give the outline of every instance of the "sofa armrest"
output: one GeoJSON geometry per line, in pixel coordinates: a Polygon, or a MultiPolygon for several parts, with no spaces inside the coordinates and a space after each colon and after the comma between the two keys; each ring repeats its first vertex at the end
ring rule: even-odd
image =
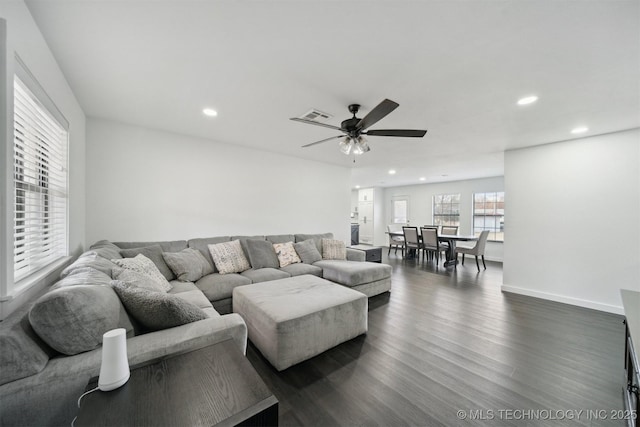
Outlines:
{"type": "Polygon", "coordinates": [[[366,253],[363,251],[355,249],[347,248],[346,247],[346,252],[347,260],[352,261],[359,261],[364,262],[366,259],[366,253]]]}
{"type": "MultiPolygon", "coordinates": [[[[97,349],[72,356],[63,356],[52,358],[40,373],[18,380],[0,386],[0,425],[5,426],[44,425],[70,425],[78,410],[77,399],[83,393],[88,382],[91,378],[99,375],[102,349],[97,349]]],[[[127,350],[130,367],[161,357],[197,349],[228,339],[233,338],[241,351],[246,355],[247,337],[246,324],[240,315],[234,313],[218,317],[209,318],[177,327],[149,333],[127,339],[127,350]]]]}

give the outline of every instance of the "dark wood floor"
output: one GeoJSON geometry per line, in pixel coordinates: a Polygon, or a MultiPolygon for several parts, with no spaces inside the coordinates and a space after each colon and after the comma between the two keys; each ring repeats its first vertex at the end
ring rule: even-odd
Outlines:
{"type": "Polygon", "coordinates": [[[394,267],[391,293],[371,298],[369,302],[369,328],[368,333],[280,373],[273,369],[252,344],[247,357],[280,401],[280,424],[312,426],[367,425],[401,426],[512,425],[608,425],[623,426],[624,422],[611,419],[623,408],[622,387],[624,327],[620,316],[543,300],[501,292],[502,264],[487,262],[487,269],[478,273],[472,259],[455,270],[415,260],[404,260],[399,255],[387,257],[382,260],[394,267]]]}

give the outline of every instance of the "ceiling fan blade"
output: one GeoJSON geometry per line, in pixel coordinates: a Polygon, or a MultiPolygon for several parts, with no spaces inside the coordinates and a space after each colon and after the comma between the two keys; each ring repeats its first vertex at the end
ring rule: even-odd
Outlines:
{"type": "Polygon", "coordinates": [[[336,130],[342,131],[342,129],[338,127],[331,125],[326,124],[313,121],[299,118],[290,118],[290,120],[299,122],[313,125],[320,126],[336,130]]]}
{"type": "Polygon", "coordinates": [[[390,129],[386,130],[370,130],[362,134],[377,136],[382,136],[405,137],[422,137],[428,132],[425,130],[418,130],[396,129],[390,129]]]}
{"type": "Polygon", "coordinates": [[[366,129],[380,120],[397,108],[399,104],[395,102],[388,99],[385,99],[372,110],[362,119],[357,123],[356,128],[360,130],[366,129]]]}
{"type": "Polygon", "coordinates": [[[337,135],[339,136],[335,136],[331,137],[318,141],[308,144],[302,146],[302,148],[310,147],[311,146],[325,142],[326,142],[333,139],[344,137],[344,135],[337,135]]]}

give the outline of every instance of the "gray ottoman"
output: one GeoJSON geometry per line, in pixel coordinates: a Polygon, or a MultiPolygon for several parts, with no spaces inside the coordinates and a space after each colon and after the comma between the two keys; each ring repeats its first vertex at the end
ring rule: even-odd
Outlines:
{"type": "Polygon", "coordinates": [[[247,324],[249,338],[273,366],[280,371],[302,361],[306,360],[367,331],[368,298],[363,294],[312,275],[303,275],[284,279],[236,287],[233,291],[233,312],[240,314],[247,324]]]}
{"type": "Polygon", "coordinates": [[[390,265],[370,262],[362,262],[343,260],[321,260],[312,265],[323,268],[323,277],[329,280],[363,293],[369,297],[390,291],[391,287],[391,279],[392,269],[390,265]]]}

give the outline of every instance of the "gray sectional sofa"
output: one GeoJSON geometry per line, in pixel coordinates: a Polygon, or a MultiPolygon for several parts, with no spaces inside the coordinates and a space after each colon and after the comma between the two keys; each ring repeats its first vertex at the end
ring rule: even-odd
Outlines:
{"type": "Polygon", "coordinates": [[[61,273],[61,280],[34,301],[14,313],[0,324],[0,425],[69,425],[77,411],[75,402],[91,377],[98,375],[101,361],[101,332],[120,326],[127,330],[127,348],[131,367],[162,356],[199,348],[232,338],[242,353],[246,353],[247,327],[241,315],[231,313],[233,289],[246,285],[308,274],[321,277],[371,296],[389,291],[391,286],[391,266],[364,262],[365,252],[347,249],[347,260],[320,260],[311,264],[299,263],[280,268],[251,268],[240,273],[219,274],[207,246],[211,244],[239,240],[245,249],[246,240],[263,240],[275,243],[313,241],[321,252],[322,238],[333,238],[331,233],[261,236],[225,236],[176,241],[152,242],[98,242],[61,273]],[[206,315],[205,319],[149,333],[132,318],[119,300],[112,286],[112,277],[115,266],[111,259],[122,258],[121,251],[160,245],[162,252],[179,252],[186,248],[198,249],[214,271],[194,282],[182,282],[171,278],[172,272],[163,272],[172,285],[169,294],[199,307],[206,315]],[[45,303],[55,307],[65,307],[67,312],[51,314],[37,308],[45,303]],[[84,323],[93,325],[94,331],[82,329],[84,323]],[[57,305],[50,301],[64,301],[57,305]]]}

